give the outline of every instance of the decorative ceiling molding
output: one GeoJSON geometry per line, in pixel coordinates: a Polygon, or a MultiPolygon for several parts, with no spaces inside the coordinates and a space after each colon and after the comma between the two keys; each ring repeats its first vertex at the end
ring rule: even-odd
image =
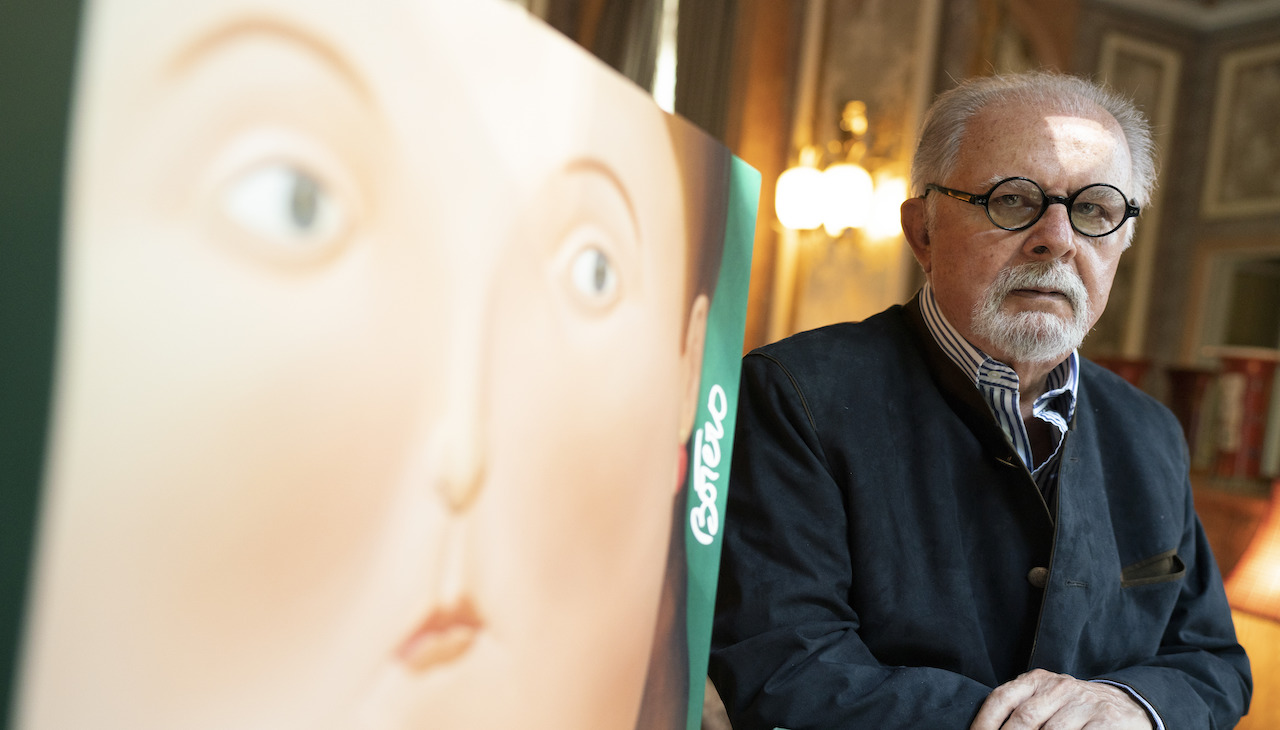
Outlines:
{"type": "Polygon", "coordinates": [[[1163,19],[1202,31],[1215,31],[1261,21],[1280,18],[1280,0],[1161,0],[1095,0],[1096,4],[1124,9],[1163,19]]]}

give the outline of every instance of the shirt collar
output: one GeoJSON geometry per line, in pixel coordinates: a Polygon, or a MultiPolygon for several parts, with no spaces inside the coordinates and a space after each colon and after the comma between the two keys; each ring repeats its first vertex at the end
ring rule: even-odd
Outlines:
{"type": "MultiPolygon", "coordinates": [[[[1016,391],[1019,385],[1018,377],[1011,367],[989,356],[964,338],[941,312],[930,284],[926,282],[919,296],[923,318],[932,336],[951,361],[981,390],[986,392],[988,388],[1012,389],[1016,391]]],[[[1039,397],[1033,407],[1038,412],[1064,395],[1066,400],[1061,407],[1053,408],[1068,422],[1073,415],[1078,391],[1079,377],[1078,353],[1074,349],[1047,377],[1045,393],[1039,397]]]]}

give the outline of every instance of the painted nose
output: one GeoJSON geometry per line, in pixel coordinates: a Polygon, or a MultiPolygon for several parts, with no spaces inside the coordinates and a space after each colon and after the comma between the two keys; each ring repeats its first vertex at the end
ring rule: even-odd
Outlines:
{"type": "Polygon", "coordinates": [[[441,424],[442,432],[439,440],[437,489],[448,507],[455,512],[465,511],[481,492],[485,470],[485,456],[480,415],[460,404],[455,411],[441,424]]]}
{"type": "Polygon", "coordinates": [[[444,406],[435,426],[432,440],[435,488],[447,506],[454,512],[465,511],[482,492],[486,469],[486,454],[488,389],[487,327],[483,316],[477,321],[461,321],[470,318],[457,317],[453,323],[454,333],[448,351],[443,382],[437,384],[445,393],[444,406]]]}

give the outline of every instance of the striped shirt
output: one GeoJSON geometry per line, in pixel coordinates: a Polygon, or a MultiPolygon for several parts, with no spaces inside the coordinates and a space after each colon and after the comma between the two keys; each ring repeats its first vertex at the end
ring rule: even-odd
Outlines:
{"type": "Polygon", "coordinates": [[[1036,463],[1026,428],[1021,416],[1018,375],[1011,367],[990,357],[967,341],[947,320],[939,308],[932,287],[926,282],[919,297],[925,322],[934,338],[945,353],[974,383],[990,407],[995,418],[1009,442],[1026,466],[1049,503],[1056,481],[1062,441],[1075,410],[1079,378],[1078,354],[1074,351],[1047,375],[1046,391],[1036,399],[1032,406],[1033,416],[1052,425],[1053,451],[1041,463],[1036,463]]]}

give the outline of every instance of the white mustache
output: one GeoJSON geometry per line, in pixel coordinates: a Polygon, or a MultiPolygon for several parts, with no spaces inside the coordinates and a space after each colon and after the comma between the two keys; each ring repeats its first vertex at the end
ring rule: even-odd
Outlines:
{"type": "Polygon", "coordinates": [[[1080,276],[1066,264],[1055,262],[1034,262],[1003,269],[998,275],[992,286],[995,301],[1002,301],[1012,292],[1019,289],[1047,289],[1060,292],[1066,296],[1074,312],[1078,315],[1088,307],[1088,295],[1080,276]]]}

